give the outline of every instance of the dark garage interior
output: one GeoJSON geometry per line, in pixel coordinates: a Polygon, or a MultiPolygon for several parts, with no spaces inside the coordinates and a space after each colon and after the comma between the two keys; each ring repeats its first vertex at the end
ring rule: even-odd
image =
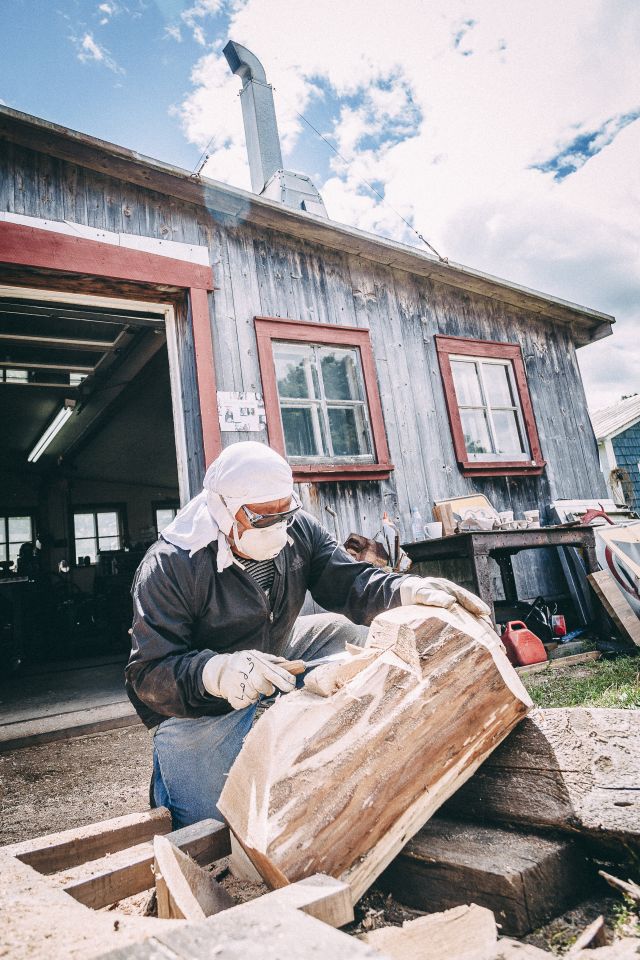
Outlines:
{"type": "Polygon", "coordinates": [[[53,670],[77,669],[86,663],[126,660],[131,616],[130,585],[139,560],[180,505],[167,346],[162,316],[70,303],[2,296],[0,300],[0,416],[4,450],[0,467],[0,629],[4,682],[13,686],[44,667],[53,670]]]}

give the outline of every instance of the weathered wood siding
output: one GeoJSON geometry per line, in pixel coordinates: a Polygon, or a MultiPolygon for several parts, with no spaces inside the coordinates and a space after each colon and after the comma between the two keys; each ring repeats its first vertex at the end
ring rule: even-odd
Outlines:
{"type": "MultiPolygon", "coordinates": [[[[517,517],[525,509],[544,508],[551,499],[606,496],[570,328],[491,299],[277,233],[256,228],[210,211],[14,146],[3,144],[0,179],[0,209],[29,215],[78,222],[109,230],[209,245],[217,290],[210,299],[218,390],[262,390],[252,318],[261,315],[370,328],[390,452],[396,469],[388,481],[303,484],[300,489],[305,506],[331,529],[334,523],[325,506],[337,511],[342,537],[353,531],[375,535],[384,509],[398,518],[403,536],[410,538],[410,509],[416,505],[427,522],[433,500],[477,491],[485,493],[498,509],[513,509],[517,517]],[[546,467],[541,478],[463,478],[456,464],[433,338],[437,333],[521,344],[546,467]]],[[[563,589],[556,552],[522,554],[515,559],[521,596],[563,589]]],[[[185,384],[185,406],[194,418],[193,378],[185,384]]],[[[266,439],[264,434],[222,434],[225,445],[239,439],[266,439]]],[[[204,466],[197,451],[189,470],[193,483],[204,466]]],[[[463,580],[465,571],[452,566],[448,572],[463,580]]],[[[193,442],[198,429],[188,425],[193,442]]],[[[187,355],[191,347],[187,337],[183,338],[187,355]]]]}

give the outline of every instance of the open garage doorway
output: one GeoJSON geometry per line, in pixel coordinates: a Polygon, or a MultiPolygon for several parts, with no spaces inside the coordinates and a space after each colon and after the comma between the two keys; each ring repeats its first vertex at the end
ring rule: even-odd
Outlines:
{"type": "Polygon", "coordinates": [[[54,712],[75,713],[88,707],[125,703],[121,671],[128,654],[131,617],[130,585],[141,558],[186,498],[184,436],[180,392],[169,364],[172,346],[171,307],[80,296],[48,295],[0,287],[0,416],[3,452],[0,464],[0,643],[3,664],[0,703],[3,725],[54,712]]]}

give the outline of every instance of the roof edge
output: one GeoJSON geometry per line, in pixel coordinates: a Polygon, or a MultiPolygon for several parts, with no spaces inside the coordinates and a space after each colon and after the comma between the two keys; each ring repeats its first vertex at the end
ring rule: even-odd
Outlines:
{"type": "Polygon", "coordinates": [[[244,190],[206,178],[197,177],[185,170],[146,156],[138,152],[64,127],[0,104],[0,137],[38,152],[46,153],[115,178],[127,181],[206,208],[211,211],[291,235],[395,268],[434,279],[439,282],[488,297],[570,325],[576,346],[582,346],[610,335],[615,318],[611,315],[564,300],[456,263],[442,261],[418,248],[308,213],[292,209],[244,190]]]}

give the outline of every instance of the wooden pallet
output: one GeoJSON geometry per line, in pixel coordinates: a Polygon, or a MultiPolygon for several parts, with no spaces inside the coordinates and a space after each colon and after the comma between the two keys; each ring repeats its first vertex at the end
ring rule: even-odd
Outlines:
{"type": "Polygon", "coordinates": [[[16,960],[95,958],[109,955],[136,958],[157,956],[160,943],[180,957],[183,943],[186,956],[196,956],[193,944],[205,938],[207,944],[230,944],[233,930],[262,931],[242,948],[246,960],[265,956],[263,945],[271,932],[287,955],[305,957],[301,943],[320,943],[333,960],[370,956],[366,946],[334,929],[354,919],[349,887],[341,881],[318,875],[211,916],[194,900],[184,913],[184,874],[171,868],[172,850],[178,863],[184,865],[184,854],[189,854],[189,869],[197,871],[231,853],[229,827],[215,820],[206,820],[173,832],[169,811],[163,808],[134,814],[0,848],[0,904],[4,918],[0,938],[0,953],[16,960]],[[118,902],[155,886],[160,879],[156,857],[159,848],[163,850],[164,868],[161,884],[166,916],[194,915],[200,922],[128,915],[118,910],[118,902]],[[158,838],[165,838],[169,845],[158,844],[158,838]]]}

